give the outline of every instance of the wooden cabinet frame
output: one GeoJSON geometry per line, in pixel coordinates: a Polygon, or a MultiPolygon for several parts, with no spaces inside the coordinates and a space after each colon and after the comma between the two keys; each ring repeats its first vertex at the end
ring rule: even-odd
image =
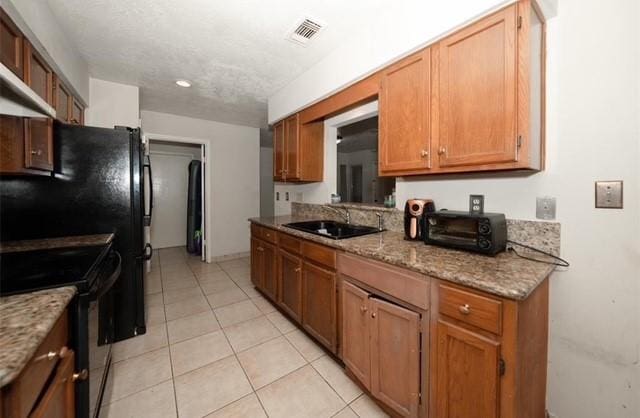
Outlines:
{"type": "MultiPolygon", "coordinates": [[[[544,170],[545,160],[545,88],[546,22],[534,0],[521,0],[478,20],[405,58],[300,111],[298,120],[302,127],[312,123],[322,123],[323,119],[331,117],[378,98],[380,111],[379,174],[385,176],[401,176],[508,170],[544,170]],[[460,155],[453,155],[450,147],[453,136],[449,126],[450,117],[441,107],[440,100],[450,100],[446,86],[446,45],[462,39],[484,25],[495,23],[502,19],[506,33],[503,44],[505,55],[505,81],[508,85],[507,97],[503,101],[505,107],[502,133],[498,142],[504,146],[477,152],[471,147],[460,155]],[[388,145],[384,136],[394,127],[385,125],[388,99],[385,95],[385,75],[398,70],[404,65],[429,50],[431,65],[424,75],[430,79],[428,86],[430,93],[423,123],[429,131],[427,143],[416,144],[411,140],[411,157],[405,160],[389,159],[384,150],[388,145]],[[423,161],[417,159],[415,150],[425,150],[423,161]]],[[[306,158],[302,158],[301,168],[304,168],[306,158]]],[[[408,110],[406,115],[411,115],[412,110],[408,110]]]]}

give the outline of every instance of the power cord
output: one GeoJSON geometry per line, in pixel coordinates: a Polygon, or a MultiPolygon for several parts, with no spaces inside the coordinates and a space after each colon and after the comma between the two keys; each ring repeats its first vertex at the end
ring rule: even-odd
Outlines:
{"type": "Polygon", "coordinates": [[[553,265],[563,267],[568,267],[570,266],[569,262],[563,259],[548,252],[520,243],[511,240],[507,240],[508,243],[513,245],[506,250],[513,252],[518,257],[532,261],[553,265]],[[531,257],[525,256],[519,253],[513,246],[514,245],[519,246],[535,252],[540,253],[547,256],[553,258],[559,262],[552,262],[531,257]]]}

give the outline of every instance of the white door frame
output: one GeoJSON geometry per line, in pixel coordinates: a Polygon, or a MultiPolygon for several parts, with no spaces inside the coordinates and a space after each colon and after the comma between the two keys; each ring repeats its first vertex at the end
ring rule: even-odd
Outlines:
{"type": "Polygon", "coordinates": [[[209,161],[208,157],[209,151],[207,147],[210,145],[210,140],[206,139],[186,137],[151,133],[145,132],[143,135],[143,141],[148,147],[149,141],[154,141],[171,142],[200,145],[201,149],[203,181],[202,184],[202,202],[204,215],[202,219],[204,224],[204,229],[203,244],[204,248],[203,255],[203,260],[209,263],[211,259],[211,249],[209,243],[209,237],[213,237],[211,228],[212,222],[211,204],[210,201],[212,180],[211,179],[211,171],[209,167],[209,161]]]}

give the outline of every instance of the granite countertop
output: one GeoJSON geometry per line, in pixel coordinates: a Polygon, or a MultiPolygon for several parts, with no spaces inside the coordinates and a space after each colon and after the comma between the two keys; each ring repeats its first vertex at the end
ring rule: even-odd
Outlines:
{"type": "Polygon", "coordinates": [[[50,331],[76,292],[76,287],[68,286],[22,294],[0,297],[0,387],[4,386],[17,377],[30,360],[39,346],[50,331]]]}
{"type": "Polygon", "coordinates": [[[14,241],[10,241],[0,242],[0,254],[5,253],[44,250],[60,248],[93,246],[109,244],[114,239],[114,233],[102,234],[86,235],[39,239],[14,241]]]}
{"type": "Polygon", "coordinates": [[[555,266],[523,259],[510,252],[504,252],[493,257],[434,246],[427,246],[422,242],[406,241],[402,233],[389,231],[360,237],[341,240],[327,238],[281,226],[286,223],[307,220],[311,218],[287,216],[251,218],[251,222],[283,231],[289,234],[326,245],[340,250],[402,267],[440,279],[463,285],[499,296],[516,300],[524,300],[554,270],[555,266]]]}

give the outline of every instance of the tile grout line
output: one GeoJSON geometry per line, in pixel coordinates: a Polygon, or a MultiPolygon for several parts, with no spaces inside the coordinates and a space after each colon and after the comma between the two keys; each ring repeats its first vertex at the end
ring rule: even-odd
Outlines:
{"type": "MultiPolygon", "coordinates": [[[[179,411],[178,406],[177,395],[173,365],[171,349],[169,341],[168,321],[165,321],[165,326],[167,345],[170,363],[171,380],[172,384],[174,399],[175,410],[176,418],[179,418],[179,411]]],[[[163,281],[162,268],[160,267],[161,286],[163,290],[163,301],[164,303],[164,288],[163,281]]],[[[163,303],[163,310],[166,305],[163,303]]],[[[166,309],[165,311],[165,320],[166,318],[166,309]]]]}

